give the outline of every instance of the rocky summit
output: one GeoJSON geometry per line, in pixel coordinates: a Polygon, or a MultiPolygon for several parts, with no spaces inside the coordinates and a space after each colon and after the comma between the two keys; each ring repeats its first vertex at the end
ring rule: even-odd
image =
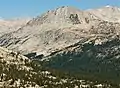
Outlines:
{"type": "Polygon", "coordinates": [[[84,10],[80,10],[74,7],[67,6],[63,6],[52,10],[50,10],[43,14],[34,18],[26,20],[27,19],[19,20],[0,20],[0,47],[1,45],[0,52],[0,71],[1,79],[0,84],[1,88],[11,88],[13,87],[18,88],[22,87],[29,88],[88,88],[120,88],[120,54],[120,8],[112,6],[105,6],[100,8],[94,9],[84,10]]]}
{"type": "Polygon", "coordinates": [[[16,51],[20,51],[21,53],[26,54],[33,52],[37,52],[37,54],[43,54],[46,56],[55,51],[71,45],[83,39],[91,38],[92,36],[94,39],[94,36],[101,36],[106,37],[106,41],[108,38],[107,36],[113,36],[119,35],[119,26],[120,28],[119,21],[119,12],[120,14],[119,8],[115,7],[103,7],[99,9],[91,10],[85,10],[85,11],[77,9],[73,7],[65,6],[61,7],[60,7],[54,10],[51,10],[35,18],[34,18],[28,22],[23,26],[19,28],[14,31],[10,32],[0,36],[0,45],[16,51]],[[110,17],[113,17],[111,20],[110,17]],[[113,13],[115,14],[112,15],[112,13],[113,13]],[[104,12],[99,12],[102,11],[104,12]],[[111,14],[107,14],[110,13],[111,13],[111,14]],[[113,20],[116,19],[118,20],[113,20]]]}

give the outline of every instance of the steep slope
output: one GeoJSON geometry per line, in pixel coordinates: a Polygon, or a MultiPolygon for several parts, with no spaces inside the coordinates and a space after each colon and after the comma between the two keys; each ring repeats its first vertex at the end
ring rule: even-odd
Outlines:
{"type": "Polygon", "coordinates": [[[0,37],[0,45],[6,47],[10,49],[14,49],[15,50],[20,51],[23,53],[35,52],[40,53],[47,55],[53,51],[58,50],[56,49],[61,49],[62,47],[70,45],[74,43],[86,35],[91,27],[92,27],[92,23],[94,25],[95,23],[101,21],[98,19],[93,15],[87,12],[81,11],[72,7],[68,7],[64,6],[66,7],[61,7],[51,11],[49,11],[41,16],[33,19],[34,20],[29,21],[26,26],[23,27],[18,30],[11,33],[9,33],[0,37]]]}
{"type": "MultiPolygon", "coordinates": [[[[2,80],[4,75],[8,75],[6,79],[2,81],[1,85],[10,86],[25,86],[23,87],[31,86],[41,88],[41,86],[44,88],[67,88],[65,87],[72,88],[97,88],[95,87],[102,88],[119,88],[120,82],[120,67],[119,63],[120,45],[120,30],[119,15],[118,18],[116,15],[119,14],[119,9],[111,7],[103,7],[102,10],[105,16],[101,15],[101,12],[97,13],[93,13],[92,11],[82,11],[72,7],[68,7],[64,6],[66,7],[61,7],[51,11],[49,11],[41,16],[33,19],[28,22],[23,26],[17,30],[10,32],[0,36],[0,45],[8,48],[15,51],[19,51],[18,53],[7,51],[4,52],[1,47],[1,58],[2,56],[1,63],[1,74],[2,80]],[[37,56],[39,56],[41,60],[29,60],[25,57],[19,54],[19,52],[23,54],[29,54],[25,56],[28,56],[34,54],[37,56]],[[60,70],[60,71],[64,72],[65,70],[73,74],[80,74],[76,77],[71,77],[62,73],[57,72],[56,70],[60,70]],[[88,80],[81,81],[78,77],[82,79],[86,79],[88,80]],[[117,20],[118,21],[114,20],[114,17],[117,17],[117,20]],[[104,11],[108,11],[109,15],[104,11]],[[110,14],[115,12],[115,14],[113,15],[110,14]],[[113,12],[112,8],[115,9],[113,12]],[[93,82],[90,81],[92,78],[93,82]],[[110,17],[115,16],[112,18],[110,17]],[[8,85],[5,84],[8,83],[8,85]],[[9,83],[10,80],[10,85],[9,83]],[[36,54],[37,51],[37,55],[36,54]]],[[[33,57],[32,59],[37,59],[33,57]]]]}
{"type": "Polygon", "coordinates": [[[114,22],[120,22],[120,8],[119,7],[111,6],[107,5],[109,6],[101,7],[102,8],[88,10],[88,13],[89,11],[92,15],[93,14],[100,19],[107,21],[114,22]]]}
{"type": "Polygon", "coordinates": [[[120,40],[117,38],[112,38],[105,42],[102,42],[98,44],[96,44],[96,40],[98,39],[92,39],[91,41],[87,42],[79,42],[71,46],[67,47],[60,51],[52,53],[49,57],[42,59],[42,62],[44,62],[44,65],[50,67],[48,68],[53,68],[58,70],[69,71],[71,73],[83,75],[87,78],[95,79],[96,78],[100,80],[106,80],[115,83],[120,84],[120,40]]]}
{"type": "Polygon", "coordinates": [[[8,20],[2,19],[0,21],[0,36],[6,34],[4,33],[8,33],[14,31],[18,29],[27,23],[30,19],[31,18],[21,18],[23,19],[19,18],[21,19],[12,19],[8,20]]]}
{"type": "Polygon", "coordinates": [[[77,78],[69,76],[69,75],[53,70],[48,71],[42,68],[41,63],[40,65],[39,61],[31,61],[27,58],[23,56],[18,53],[0,47],[0,88],[21,88],[19,87],[28,88],[61,88],[67,88],[65,87],[72,88],[100,88],[98,87],[105,88],[103,87],[112,88],[110,87],[115,88],[115,86],[113,86],[109,83],[104,83],[104,82],[100,84],[100,82],[96,81],[83,80],[83,79],[81,80],[77,78]]]}
{"type": "Polygon", "coordinates": [[[90,20],[91,19],[95,19],[95,16],[91,14],[78,9],[74,7],[67,6],[63,6],[56,9],[52,10],[51,10],[45,13],[40,16],[39,16],[36,18],[30,21],[28,24],[35,25],[37,25],[49,23],[50,25],[50,23],[54,24],[55,23],[64,25],[62,24],[66,23],[77,24],[86,23],[85,18],[90,20]]]}
{"type": "Polygon", "coordinates": [[[37,52],[37,54],[43,54],[46,56],[55,51],[71,45],[83,39],[90,37],[94,35],[99,35],[106,36],[106,34],[110,36],[119,35],[119,30],[120,26],[118,22],[119,22],[119,13],[120,15],[119,8],[117,7],[107,6],[102,8],[93,10],[85,11],[80,10],[73,7],[65,6],[49,11],[31,20],[24,26],[13,32],[8,33],[0,37],[0,45],[16,51],[20,51],[21,53],[25,54],[33,52],[37,52]]]}
{"type": "Polygon", "coordinates": [[[120,30],[119,32],[120,24],[118,23],[114,23],[102,21],[99,21],[93,24],[88,24],[84,25],[82,24],[69,26],[67,27],[64,26],[60,28],[60,27],[56,26],[55,28],[55,30],[51,24],[51,26],[49,25],[43,27],[43,25],[39,30],[37,26],[36,29],[28,26],[28,28],[26,27],[23,28],[11,33],[4,35],[0,37],[0,45],[8,48],[11,49],[22,52],[23,53],[37,52],[39,54],[49,55],[50,53],[55,51],[60,50],[65,47],[69,46],[79,41],[86,40],[88,38],[94,38],[96,36],[103,36],[103,37],[105,41],[108,40],[109,37],[114,36],[119,36],[120,30]],[[32,28],[32,30],[30,29],[32,28]]]}

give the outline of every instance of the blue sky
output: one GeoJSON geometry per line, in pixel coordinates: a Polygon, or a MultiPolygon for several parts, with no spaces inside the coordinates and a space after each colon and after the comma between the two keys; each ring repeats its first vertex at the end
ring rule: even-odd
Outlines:
{"type": "Polygon", "coordinates": [[[44,12],[46,12],[48,10],[56,8],[62,6],[72,6],[82,9],[88,9],[101,7],[107,5],[117,6],[120,7],[120,0],[0,0],[0,17],[5,18],[9,19],[7,18],[21,17],[31,17],[39,15],[44,12]]]}

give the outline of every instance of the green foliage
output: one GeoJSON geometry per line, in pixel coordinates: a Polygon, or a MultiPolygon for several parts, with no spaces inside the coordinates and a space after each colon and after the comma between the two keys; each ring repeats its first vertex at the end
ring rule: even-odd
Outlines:
{"type": "Polygon", "coordinates": [[[115,85],[120,83],[120,58],[116,58],[116,56],[120,54],[120,50],[119,46],[120,42],[118,39],[114,39],[112,40],[107,42],[101,45],[94,45],[94,42],[90,43],[87,43],[83,45],[77,53],[73,51],[74,52],[67,52],[69,51],[63,53],[59,53],[55,55],[52,56],[49,60],[50,60],[49,62],[45,62],[44,65],[50,68],[54,69],[58,69],[60,70],[69,72],[73,74],[79,74],[78,77],[83,77],[81,78],[88,79],[99,80],[101,82],[107,82],[115,85]],[[82,52],[81,50],[82,48],[82,52]]]}

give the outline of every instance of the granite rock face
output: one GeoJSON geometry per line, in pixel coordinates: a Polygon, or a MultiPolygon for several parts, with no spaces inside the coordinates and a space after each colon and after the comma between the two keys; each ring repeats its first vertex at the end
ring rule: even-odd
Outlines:
{"type": "MultiPolygon", "coordinates": [[[[102,15],[103,13],[98,11],[100,10],[98,9],[92,10],[87,10],[85,11],[77,9],[73,7],[65,6],[53,10],[51,10],[35,18],[34,18],[28,22],[22,27],[21,27],[17,30],[5,34],[0,37],[0,45],[16,51],[20,51],[21,53],[26,54],[32,52],[36,52],[39,54],[49,55],[50,53],[68,46],[73,44],[83,39],[90,37],[98,36],[102,36],[106,37],[106,36],[111,36],[115,37],[115,36],[119,35],[119,29],[120,25],[118,20],[116,20],[108,18],[111,17],[117,17],[117,19],[119,19],[119,17],[115,16],[118,15],[119,13],[119,8],[115,7],[106,7],[100,8],[104,13],[104,14],[105,16],[102,15]],[[114,16],[112,14],[111,16],[112,13],[117,14],[114,16]],[[107,14],[107,13],[111,13],[111,14],[107,14]],[[106,20],[106,19],[110,19],[110,20],[106,20]]],[[[108,37],[105,39],[102,41],[107,40],[108,37]]]]}
{"type": "Polygon", "coordinates": [[[120,70],[119,57],[120,59],[120,21],[119,23],[120,18],[119,16],[120,12],[118,7],[107,6],[97,9],[89,10],[85,10],[85,11],[77,9],[73,7],[64,6],[53,10],[51,10],[37,17],[30,20],[5,21],[1,20],[0,22],[1,28],[0,33],[0,46],[8,48],[9,50],[0,47],[0,87],[4,86],[7,88],[11,87],[16,88],[23,87],[28,88],[32,87],[37,88],[67,88],[65,87],[72,88],[119,88],[120,70]],[[67,77],[64,73],[56,72],[62,70],[67,71],[71,73],[74,72],[75,74],[78,73],[82,80],[78,79],[78,74],[76,78],[70,76],[72,75],[67,75],[67,77]],[[96,80],[92,82],[91,79],[96,80]],[[24,56],[20,54],[26,54],[24,56]],[[33,59],[38,58],[39,60],[33,59]],[[85,80],[89,78],[90,80],[85,80]],[[98,79],[101,81],[96,81],[98,79]]]}

